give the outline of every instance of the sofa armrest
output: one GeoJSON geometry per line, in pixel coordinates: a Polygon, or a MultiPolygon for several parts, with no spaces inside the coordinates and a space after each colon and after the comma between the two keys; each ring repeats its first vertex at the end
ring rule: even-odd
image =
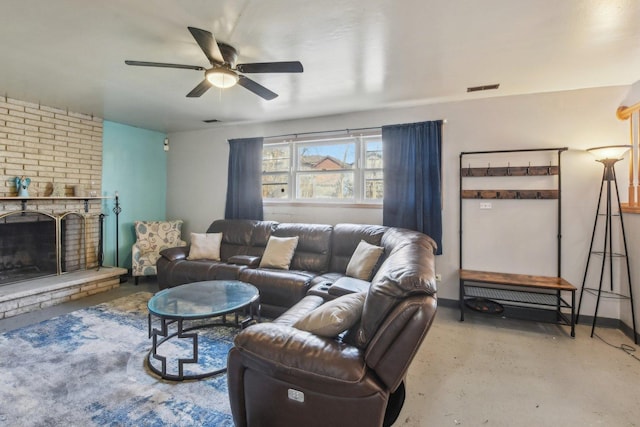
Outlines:
{"type": "Polygon", "coordinates": [[[266,372],[279,372],[285,375],[294,375],[302,381],[316,382],[320,379],[330,383],[357,383],[363,379],[367,371],[363,352],[355,346],[347,345],[335,339],[321,337],[308,332],[299,330],[288,325],[273,323],[260,323],[249,327],[238,334],[234,341],[235,347],[242,357],[244,365],[266,372]]]}
{"type": "Polygon", "coordinates": [[[232,264],[245,265],[251,267],[258,267],[260,263],[261,257],[256,256],[242,255],[235,255],[228,258],[227,262],[232,264]]]}
{"type": "Polygon", "coordinates": [[[367,292],[371,284],[370,282],[363,280],[355,278],[345,276],[338,279],[329,287],[328,291],[329,295],[335,296],[335,297],[353,293],[367,292]]]}
{"type": "Polygon", "coordinates": [[[180,246],[178,247],[174,247],[165,249],[160,251],[160,255],[170,261],[174,261],[186,259],[189,253],[189,246],[180,246]]]}

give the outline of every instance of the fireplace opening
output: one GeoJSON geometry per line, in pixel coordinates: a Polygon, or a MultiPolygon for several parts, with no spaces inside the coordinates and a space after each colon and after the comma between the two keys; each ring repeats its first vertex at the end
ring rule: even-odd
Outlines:
{"type": "Polygon", "coordinates": [[[0,216],[0,285],[57,274],[56,225],[56,218],[45,213],[21,211],[23,212],[10,213],[0,216]]]}
{"type": "Polygon", "coordinates": [[[29,280],[47,276],[85,270],[95,263],[93,257],[88,258],[88,246],[87,240],[95,240],[95,232],[88,237],[87,232],[87,217],[79,213],[71,212],[55,215],[37,211],[29,211],[25,210],[0,214],[0,285],[29,280]]]}

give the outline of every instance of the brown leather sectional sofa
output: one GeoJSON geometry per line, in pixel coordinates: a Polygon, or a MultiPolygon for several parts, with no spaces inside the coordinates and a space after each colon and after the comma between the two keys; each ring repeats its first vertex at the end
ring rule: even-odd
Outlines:
{"type": "Polygon", "coordinates": [[[160,289],[197,281],[227,279],[236,279],[252,284],[259,289],[263,315],[272,318],[281,314],[300,300],[310,292],[330,298],[350,292],[366,290],[370,282],[346,277],[345,272],[350,259],[360,241],[364,240],[373,245],[386,247],[378,266],[382,264],[395,247],[419,241],[428,246],[436,246],[429,237],[417,232],[374,225],[346,224],[329,225],[247,220],[215,220],[208,229],[206,233],[222,233],[222,241],[220,249],[220,261],[206,260],[188,260],[189,246],[166,249],[161,252],[161,257],[157,262],[157,275],[160,289]],[[283,237],[298,237],[298,243],[289,270],[257,268],[270,236],[283,237]],[[342,278],[337,287],[333,285],[342,278]]]}
{"type": "Polygon", "coordinates": [[[336,225],[286,224],[265,221],[219,220],[210,225],[208,233],[222,232],[221,261],[187,260],[188,248],[173,248],[164,251],[157,265],[160,286],[166,287],[199,280],[238,279],[255,285],[260,291],[264,314],[269,317],[279,316],[272,321],[253,325],[238,333],[228,357],[228,384],[231,407],[236,427],[284,426],[388,426],[394,422],[402,406],[405,390],[404,381],[409,366],[433,322],[437,305],[434,265],[435,242],[426,235],[408,230],[371,225],[340,224],[336,225]],[[299,322],[340,296],[358,293],[363,295],[362,311],[354,325],[335,337],[300,329],[299,322]],[[270,236],[299,236],[298,244],[289,270],[276,270],[255,267],[270,236]],[[345,275],[350,260],[361,240],[385,248],[369,282],[345,275]]]}

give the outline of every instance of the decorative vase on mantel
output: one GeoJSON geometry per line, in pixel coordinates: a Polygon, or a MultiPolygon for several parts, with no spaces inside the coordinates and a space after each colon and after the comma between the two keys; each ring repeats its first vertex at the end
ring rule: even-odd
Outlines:
{"type": "Polygon", "coordinates": [[[28,188],[31,182],[31,179],[27,177],[23,176],[21,177],[15,177],[14,181],[18,192],[18,197],[29,197],[28,188]]]}
{"type": "Polygon", "coordinates": [[[51,197],[65,197],[65,184],[61,183],[52,183],[52,190],[51,197]]]}

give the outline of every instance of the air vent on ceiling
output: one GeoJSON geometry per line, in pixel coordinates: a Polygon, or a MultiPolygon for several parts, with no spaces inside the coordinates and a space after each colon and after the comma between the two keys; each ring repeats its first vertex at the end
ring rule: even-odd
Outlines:
{"type": "Polygon", "coordinates": [[[499,88],[500,84],[492,84],[490,85],[484,85],[480,86],[470,87],[467,88],[467,92],[472,92],[490,90],[494,90],[499,88]]]}
{"type": "Polygon", "coordinates": [[[220,121],[217,119],[209,119],[207,120],[203,120],[204,123],[216,123],[220,121]]]}

